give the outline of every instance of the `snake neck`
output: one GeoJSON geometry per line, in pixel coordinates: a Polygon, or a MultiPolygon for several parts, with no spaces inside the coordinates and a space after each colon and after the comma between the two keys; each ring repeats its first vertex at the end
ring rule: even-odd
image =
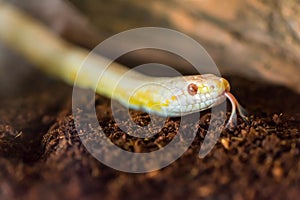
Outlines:
{"type": "Polygon", "coordinates": [[[115,87],[112,94],[111,93],[111,98],[116,99],[128,108],[137,109],[143,110],[149,112],[154,112],[152,111],[161,112],[161,104],[162,90],[160,86],[156,81],[156,79],[145,75],[139,76],[139,75],[132,78],[132,76],[127,77],[123,77],[115,87]]]}

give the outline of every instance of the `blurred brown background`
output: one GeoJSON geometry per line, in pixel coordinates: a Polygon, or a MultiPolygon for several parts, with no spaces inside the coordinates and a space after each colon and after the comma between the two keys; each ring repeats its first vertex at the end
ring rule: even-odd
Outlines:
{"type": "MultiPolygon", "coordinates": [[[[156,0],[146,1],[130,0],[126,1],[114,0],[90,0],[82,1],[78,0],[64,1],[58,0],[46,1],[26,0],[28,1],[12,0],[11,2],[23,9],[33,16],[47,24],[51,29],[73,43],[91,49],[104,39],[119,32],[133,28],[147,26],[154,26],[170,28],[183,32],[200,42],[212,57],[223,74],[244,76],[251,79],[285,85],[300,93],[300,19],[300,6],[299,1],[295,0],[282,1],[278,0],[251,0],[243,1],[231,0],[227,1],[207,0],[192,0],[178,1],[174,0],[162,1],[156,0]]],[[[167,55],[163,58],[150,58],[142,53],[136,53],[123,62],[129,66],[132,62],[136,64],[152,60],[161,61],[177,68],[184,72],[193,73],[192,69],[184,66],[178,61],[169,59],[167,55]]],[[[111,51],[118,47],[112,47],[111,51]]]]}

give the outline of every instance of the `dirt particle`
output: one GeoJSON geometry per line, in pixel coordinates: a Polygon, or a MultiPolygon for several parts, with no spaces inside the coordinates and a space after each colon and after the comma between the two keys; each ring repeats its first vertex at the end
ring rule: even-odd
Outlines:
{"type": "Polygon", "coordinates": [[[214,192],[214,187],[209,185],[205,186],[200,186],[197,190],[197,194],[201,197],[206,197],[210,195],[214,192]]]}
{"type": "Polygon", "coordinates": [[[278,115],[279,114],[274,114],[272,118],[273,122],[277,125],[281,123],[282,123],[282,121],[280,117],[282,116],[282,114],[278,115]]]}
{"type": "Polygon", "coordinates": [[[272,170],[272,173],[274,177],[278,180],[282,178],[283,176],[283,169],[279,166],[274,166],[272,170]]]}
{"type": "Polygon", "coordinates": [[[225,149],[228,149],[226,150],[230,149],[230,140],[226,138],[222,138],[221,141],[221,143],[225,149]]]}

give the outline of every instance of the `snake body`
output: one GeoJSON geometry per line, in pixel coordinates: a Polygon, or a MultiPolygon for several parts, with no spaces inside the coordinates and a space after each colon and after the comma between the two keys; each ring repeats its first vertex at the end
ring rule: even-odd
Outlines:
{"type": "Polygon", "coordinates": [[[85,88],[92,88],[97,85],[95,89],[97,93],[117,100],[127,107],[138,109],[164,116],[180,116],[208,109],[223,102],[228,98],[232,104],[232,112],[228,123],[233,123],[237,108],[243,117],[241,106],[230,92],[230,85],[226,79],[211,74],[177,77],[155,77],[147,76],[138,72],[132,71],[128,74],[128,69],[120,64],[114,62],[107,68],[100,67],[110,61],[99,55],[91,54],[86,50],[75,46],[63,40],[54,34],[38,22],[17,10],[8,4],[0,3],[0,39],[16,50],[42,70],[71,84],[76,80],[77,86],[85,88]],[[81,65],[88,55],[90,59],[85,64],[87,67],[79,73],[81,65]],[[101,79],[99,80],[99,74],[101,74],[101,79]]]}

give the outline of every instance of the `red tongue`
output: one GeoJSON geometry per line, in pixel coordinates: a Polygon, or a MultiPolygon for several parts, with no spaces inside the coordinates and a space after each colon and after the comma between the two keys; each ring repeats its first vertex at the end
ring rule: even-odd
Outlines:
{"type": "Polygon", "coordinates": [[[226,125],[226,127],[235,126],[237,121],[236,112],[236,108],[238,111],[240,116],[245,120],[247,119],[247,118],[244,113],[245,113],[244,109],[238,102],[234,96],[229,92],[226,92],[224,93],[226,97],[230,100],[232,107],[232,109],[230,117],[226,125]]]}
{"type": "Polygon", "coordinates": [[[229,92],[226,92],[224,93],[227,98],[229,99],[232,106],[232,109],[231,114],[227,123],[226,126],[227,127],[235,126],[236,124],[237,119],[236,114],[236,104],[237,102],[234,96],[229,92]]]}

